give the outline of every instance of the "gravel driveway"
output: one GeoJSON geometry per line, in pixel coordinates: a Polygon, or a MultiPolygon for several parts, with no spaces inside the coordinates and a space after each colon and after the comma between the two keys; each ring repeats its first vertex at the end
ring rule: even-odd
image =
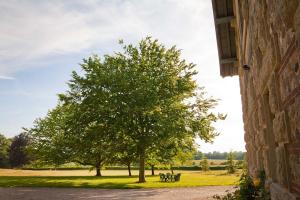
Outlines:
{"type": "Polygon", "coordinates": [[[234,191],[234,188],[230,186],[207,186],[205,187],[175,188],[151,189],[95,189],[73,188],[0,188],[0,199],[3,200],[85,200],[83,199],[92,200],[203,200],[212,199],[213,194],[224,194],[226,190],[234,191]]]}

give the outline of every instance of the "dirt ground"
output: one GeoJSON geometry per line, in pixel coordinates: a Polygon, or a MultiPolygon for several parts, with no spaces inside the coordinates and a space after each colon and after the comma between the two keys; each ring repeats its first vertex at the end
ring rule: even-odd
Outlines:
{"type": "Polygon", "coordinates": [[[93,200],[211,200],[213,195],[217,194],[222,195],[227,190],[233,191],[235,189],[231,186],[208,186],[206,187],[175,188],[167,189],[169,188],[155,189],[99,189],[65,188],[0,188],[0,199],[3,200],[86,200],[84,199],[93,200]]]}

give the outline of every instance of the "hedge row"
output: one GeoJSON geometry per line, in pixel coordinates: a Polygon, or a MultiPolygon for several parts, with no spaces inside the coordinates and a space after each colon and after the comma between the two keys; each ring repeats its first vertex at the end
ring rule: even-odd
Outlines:
{"type": "MultiPolygon", "coordinates": [[[[202,170],[201,166],[179,166],[175,167],[172,167],[174,171],[175,170],[202,170]]],[[[127,170],[127,167],[119,166],[108,166],[110,167],[105,167],[105,169],[110,170],[127,170]]],[[[210,170],[226,170],[226,166],[224,165],[221,165],[217,166],[210,166],[210,170]]],[[[163,167],[161,166],[159,167],[155,167],[155,170],[168,170],[171,168],[167,167],[163,167]]],[[[132,170],[138,170],[138,167],[131,167],[132,170]]],[[[152,168],[149,167],[146,167],[144,168],[148,170],[152,168]]]]}
{"type": "Polygon", "coordinates": [[[25,170],[86,170],[91,168],[89,167],[56,167],[58,168],[50,167],[35,167],[37,168],[33,167],[24,167],[20,169],[25,170]]]}
{"type": "MultiPolygon", "coordinates": [[[[51,167],[39,168],[27,167],[25,167],[20,169],[27,170],[83,170],[90,169],[90,167],[61,167],[55,168],[51,167]]],[[[176,166],[178,167],[173,167],[173,170],[202,170],[201,167],[202,166],[176,166]]],[[[107,166],[102,169],[111,170],[127,170],[127,167],[123,166],[107,166]]],[[[219,165],[217,166],[210,166],[209,169],[212,170],[226,170],[226,166],[224,165],[219,165]]],[[[169,167],[159,166],[160,167],[155,167],[155,170],[167,170],[171,169],[169,167]]],[[[133,170],[137,170],[140,169],[136,166],[132,166],[131,169],[133,170]]],[[[147,170],[149,170],[152,168],[148,166],[144,168],[147,170]]],[[[236,167],[239,169],[241,169],[241,167],[236,167]]]]}

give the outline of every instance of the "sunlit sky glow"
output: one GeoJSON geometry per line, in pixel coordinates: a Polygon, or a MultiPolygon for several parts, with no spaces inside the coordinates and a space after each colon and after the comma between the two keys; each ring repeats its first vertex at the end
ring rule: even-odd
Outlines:
{"type": "Polygon", "coordinates": [[[226,121],[217,122],[215,126],[221,134],[212,145],[200,142],[200,150],[205,152],[214,151],[244,150],[243,127],[238,77],[221,78],[219,74],[219,67],[211,0],[116,0],[112,1],[82,0],[65,1],[61,0],[44,1],[28,0],[24,1],[18,0],[10,0],[0,2],[0,132],[9,138],[20,133],[22,127],[31,127],[34,119],[45,116],[48,110],[54,107],[57,102],[57,93],[64,92],[67,88],[66,83],[70,78],[70,71],[79,69],[78,63],[84,58],[92,54],[105,55],[119,50],[118,40],[123,39],[125,43],[136,43],[147,36],[151,36],[167,46],[175,45],[182,50],[182,57],[188,61],[196,64],[199,71],[196,82],[205,87],[208,94],[221,100],[216,111],[228,114],[226,121]]]}

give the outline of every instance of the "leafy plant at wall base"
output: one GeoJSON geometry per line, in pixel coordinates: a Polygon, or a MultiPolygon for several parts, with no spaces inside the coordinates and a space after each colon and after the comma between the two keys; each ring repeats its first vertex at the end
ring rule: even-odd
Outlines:
{"type": "Polygon", "coordinates": [[[224,196],[214,195],[213,199],[222,200],[271,200],[269,192],[265,189],[265,173],[266,172],[262,171],[259,173],[259,180],[257,186],[254,182],[250,175],[249,175],[248,171],[245,171],[242,175],[239,182],[239,189],[231,193],[229,192],[224,196]]]}

